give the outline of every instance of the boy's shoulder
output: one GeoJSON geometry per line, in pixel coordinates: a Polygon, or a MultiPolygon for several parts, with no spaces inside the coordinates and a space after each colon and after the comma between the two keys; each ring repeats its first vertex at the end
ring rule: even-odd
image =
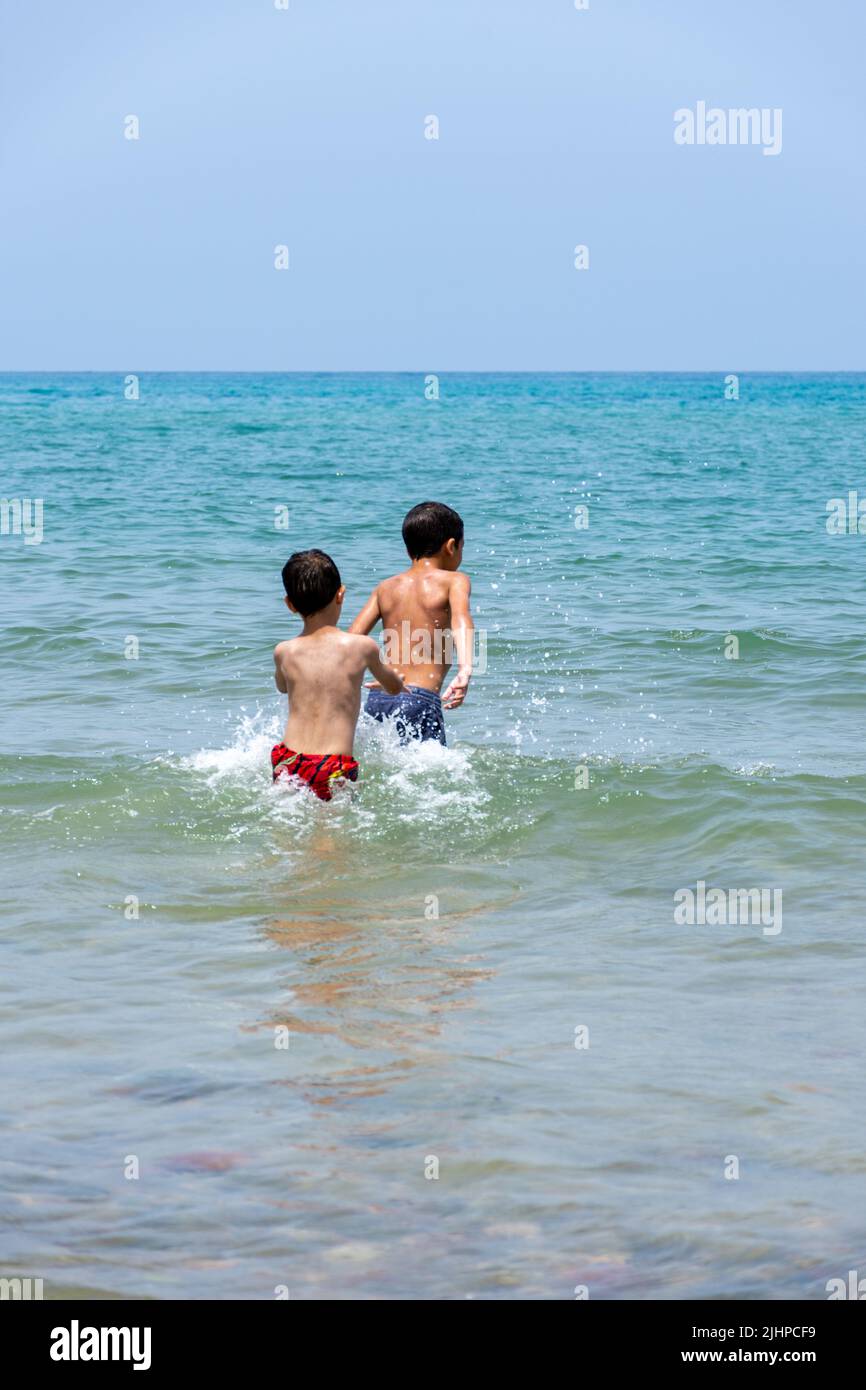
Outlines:
{"type": "Polygon", "coordinates": [[[379,651],[378,642],[372,636],[340,630],[334,638],[331,650],[339,655],[339,660],[344,663],[347,670],[357,673],[362,672],[379,651]]]}
{"type": "Polygon", "coordinates": [[[278,642],[274,648],[274,659],[278,662],[291,659],[305,650],[308,640],[301,633],[293,637],[278,642]]]}
{"type": "Polygon", "coordinates": [[[376,591],[380,591],[408,577],[411,573],[411,568],[388,576],[380,581],[375,587],[376,591]]]}
{"type": "Polygon", "coordinates": [[[353,633],[347,632],[342,634],[348,642],[352,643],[356,650],[366,656],[374,651],[378,652],[379,648],[377,640],[371,636],[358,633],[353,633]]]}
{"type": "MultiPolygon", "coordinates": [[[[378,644],[374,638],[361,634],[337,628],[328,632],[325,640],[330,648],[341,650],[347,655],[357,653],[366,654],[373,648],[378,649],[378,644]]],[[[318,641],[322,640],[323,635],[319,634],[318,641]]]]}
{"type": "Polygon", "coordinates": [[[335,628],[326,634],[318,633],[315,638],[301,634],[278,643],[274,649],[275,661],[290,660],[296,653],[299,657],[303,652],[322,651],[323,640],[328,651],[342,651],[345,656],[350,658],[356,655],[366,660],[374,650],[378,651],[378,644],[374,638],[335,628]],[[316,646],[310,646],[313,641],[316,646]]]}
{"type": "Polygon", "coordinates": [[[433,572],[441,576],[441,584],[443,593],[447,594],[449,600],[456,594],[463,594],[468,595],[471,591],[471,582],[468,574],[461,570],[441,570],[433,572]]]}
{"type": "Polygon", "coordinates": [[[407,583],[428,582],[432,579],[436,582],[440,582],[449,589],[455,585],[459,588],[471,589],[471,582],[468,574],[464,570],[427,569],[420,573],[411,567],[387,577],[376,586],[376,592],[385,591],[393,586],[402,586],[407,583]]]}

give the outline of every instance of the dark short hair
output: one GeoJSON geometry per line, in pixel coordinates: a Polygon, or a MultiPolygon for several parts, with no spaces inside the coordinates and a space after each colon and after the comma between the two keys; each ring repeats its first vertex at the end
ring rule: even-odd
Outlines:
{"type": "Polygon", "coordinates": [[[341,585],[340,574],[333,560],[321,550],[313,549],[292,554],[282,570],[282,578],[287,596],[295,609],[303,616],[309,616],[323,609],[332,601],[341,585]]]}
{"type": "Polygon", "coordinates": [[[437,554],[448,539],[452,538],[459,544],[464,534],[464,524],[458,513],[446,505],[428,501],[417,505],[409,511],[403,521],[402,534],[409,556],[414,560],[437,554]]]}

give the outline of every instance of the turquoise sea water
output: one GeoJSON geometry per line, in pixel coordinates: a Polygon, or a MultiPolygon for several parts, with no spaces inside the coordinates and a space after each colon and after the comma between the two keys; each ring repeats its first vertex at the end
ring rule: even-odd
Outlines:
{"type": "Polygon", "coordinates": [[[569,1299],[584,1285],[592,1298],[824,1298],[826,1280],[866,1266],[863,1050],[865,535],[828,535],[826,502],[865,485],[866,376],[741,376],[739,400],[725,400],[723,375],[444,375],[432,402],[419,375],[141,375],[140,400],[124,400],[124,374],[0,376],[3,498],[43,498],[42,543],[0,536],[3,623],[0,1274],[44,1277],[47,1295],[270,1299],[281,1285],[295,1298],[569,1299]],[[375,580],[403,564],[399,525],[407,507],[433,496],[463,514],[476,620],[487,636],[487,669],[449,723],[450,747],[401,750],[379,729],[359,728],[360,793],[327,806],[270,785],[268,756],[283,710],[272,684],[271,646],[295,629],[280,601],[279,571],[290,550],[321,545],[341,566],[351,616],[375,580]],[[676,924],[673,894],[697,884],[782,891],[783,926],[676,924]]]}

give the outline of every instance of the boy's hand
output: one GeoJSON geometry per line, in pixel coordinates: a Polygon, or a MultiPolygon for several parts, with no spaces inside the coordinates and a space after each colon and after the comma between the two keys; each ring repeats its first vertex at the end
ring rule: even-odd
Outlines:
{"type": "Polygon", "coordinates": [[[397,671],[392,668],[385,667],[389,674],[387,680],[384,679],[366,683],[369,688],[373,688],[384,689],[388,695],[395,696],[403,693],[406,688],[404,681],[397,671]]]}
{"type": "Polygon", "coordinates": [[[469,683],[471,679],[471,671],[458,671],[454,679],[447,687],[442,697],[444,709],[456,709],[464,703],[468,690],[469,683]]]}
{"type": "Polygon", "coordinates": [[[374,639],[368,637],[367,667],[370,673],[375,679],[375,683],[384,688],[389,695],[401,694],[405,688],[402,678],[398,672],[383,660],[378,645],[374,639]]]}

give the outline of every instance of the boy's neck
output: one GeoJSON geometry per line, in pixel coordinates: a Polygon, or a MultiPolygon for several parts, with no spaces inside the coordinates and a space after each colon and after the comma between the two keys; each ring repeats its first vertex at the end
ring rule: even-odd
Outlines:
{"type": "Polygon", "coordinates": [[[412,561],[410,568],[410,572],[417,572],[430,569],[443,570],[450,568],[441,555],[434,555],[419,558],[412,561]]]}
{"type": "Polygon", "coordinates": [[[328,605],[328,607],[314,614],[305,616],[303,622],[302,636],[311,635],[326,627],[336,627],[339,615],[339,611],[336,605],[328,605]]]}

